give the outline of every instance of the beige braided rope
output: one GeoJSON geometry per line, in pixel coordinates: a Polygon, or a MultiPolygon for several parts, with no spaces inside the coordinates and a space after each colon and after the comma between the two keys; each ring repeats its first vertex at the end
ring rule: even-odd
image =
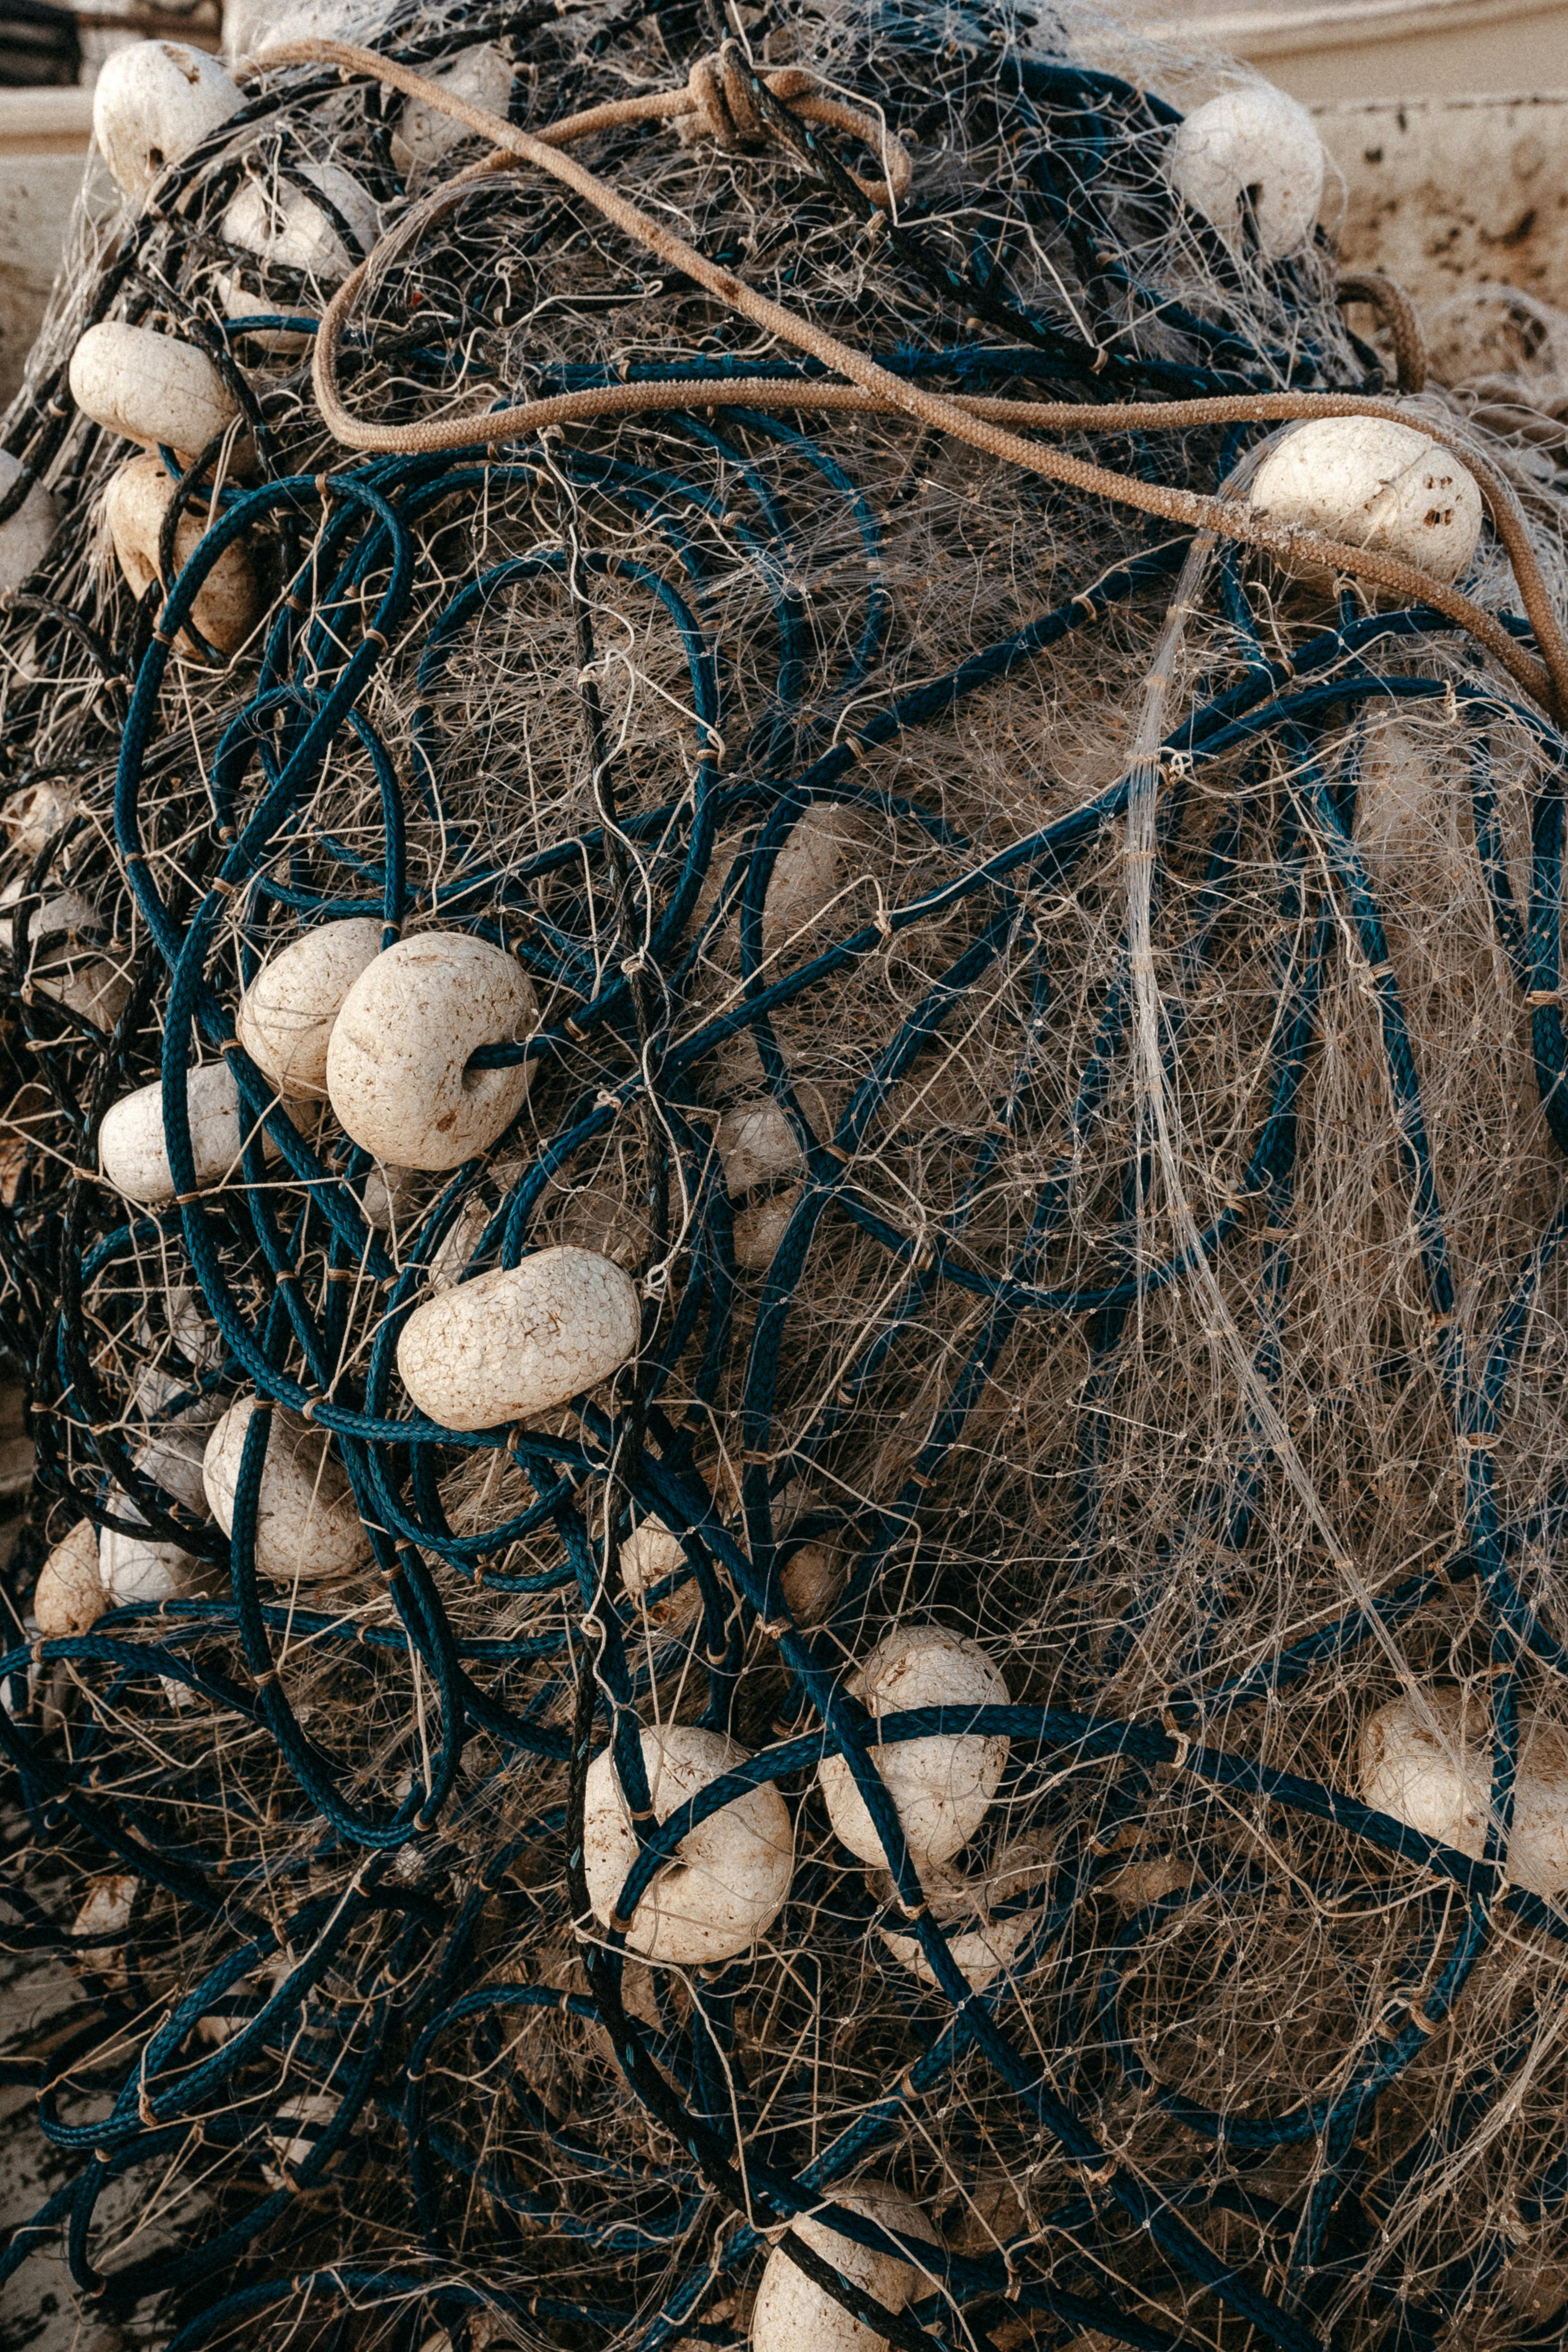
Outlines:
{"type": "Polygon", "coordinates": [[[1215,531],[1279,556],[1346,574],[1438,610],[1479,643],[1533,699],[1557,718],[1568,718],[1568,640],[1557,620],[1516,497],[1500,475],[1444,428],[1422,419],[1419,430],[1458,453],[1476,477],[1510,560],[1543,662],[1526,654],[1497,619],[1468,597],[1402,559],[1270,520],[1237,502],[1145,482],[1021,437],[1009,424],[1058,432],[1184,428],[1202,422],[1260,422],[1324,415],[1373,415],[1410,422],[1399,403],[1350,394],[1250,394],[1180,403],[1091,405],[1005,402],[942,395],[895,376],[816,325],[746,285],[563,152],[561,143],[626,121],[675,118],[699,110],[689,90],[612,102],[531,134],[374,52],[336,40],[308,39],[268,49],[268,65],[332,64],[427,103],[492,141],[496,151],[410,212],[346,278],[323,314],[313,353],[313,388],[324,424],[344,446],[395,455],[500,443],[552,425],[665,409],[727,404],[902,414],[1018,467],[1191,529],[1215,531]],[[814,358],[848,383],[822,386],[786,378],[613,385],[462,417],[397,426],[363,423],[345,408],[338,392],[337,354],[344,326],[366,278],[488,173],[515,161],[534,165],[574,191],[623,233],[768,333],[814,358]]]}
{"type": "Polygon", "coordinates": [[[1389,330],[1394,349],[1398,390],[1415,394],[1426,387],[1429,360],[1418,316],[1405,289],[1394,279],[1378,272],[1367,271],[1340,276],[1335,298],[1340,306],[1357,301],[1367,303],[1375,310],[1389,330]]]}

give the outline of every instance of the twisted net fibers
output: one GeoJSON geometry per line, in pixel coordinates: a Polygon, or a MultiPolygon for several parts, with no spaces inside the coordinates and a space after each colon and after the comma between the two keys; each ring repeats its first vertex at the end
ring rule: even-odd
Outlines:
{"type": "Polygon", "coordinates": [[[54,1990],[47,2028],[4,2063],[37,2098],[60,2182],[3,2264],[58,2246],[89,2308],[153,2344],[722,2346],[742,2340],[768,2246],[903,2352],[931,2347],[1552,2344],[1565,2330],[1563,1910],[1509,1872],[1515,1775],[1563,1714],[1564,1355],[1560,473],[1348,332],[1326,238],[1278,263],[1183,208],[1163,170],[1173,126],[1215,78],[1088,15],[1036,23],[909,5],[752,20],[529,9],[464,26],[426,10],[250,71],[244,110],[91,239],[96,264],[63,299],[6,442],[65,519],[2,626],[11,1098],[2,1163],[6,1298],[39,1454],[30,1563],[79,1521],[159,1551],[165,1592],[7,1652],[8,1947],[54,1990]],[[374,1164],[325,1111],[283,1110],[233,1034],[240,989],[301,928],[351,914],[500,944],[534,982],[538,1025],[474,1066],[529,1065],[524,1108],[483,1160],[437,1177],[374,1164]],[[643,1343],[614,1381],[548,1416],[459,1436],[421,1417],[398,1381],[396,1336],[423,1298],[555,1241],[605,1251],[638,1277],[643,1343]],[[1344,547],[1332,590],[1290,583],[1245,506],[1248,470],[1290,416],[1392,405],[1466,453],[1492,521],[1458,592],[1344,547]],[[180,333],[220,364],[249,440],[164,460],[182,489],[143,604],[108,557],[101,494],[126,450],[74,410],[63,370],[84,324],[112,316],[180,333]],[[683,1839],[764,1783],[795,1818],[788,1901],[750,1949],[711,1969],[644,1965],[624,1933],[683,1839]],[[822,343],[767,322],[500,137],[411,157],[399,99],[481,40],[510,58],[515,130],[589,115],[579,168],[822,343]],[[1492,1776],[1469,1852],[1363,1802],[1358,1743],[1378,1708],[1461,1686],[1492,1776]],[[372,192],[387,234],[336,287],[226,244],[229,199],[331,160],[372,192]],[[996,1793],[960,1855],[921,1870],[872,1759],[955,1734],[1005,1743],[996,1793]],[[282,1583],[258,1570],[258,1497],[273,1445],[353,1492],[363,1564],[332,1581],[282,1583]],[[1005,1680],[1005,1704],[865,1714],[848,1675],[891,1631],[937,1623],[980,1643],[1005,1680]],[[836,2199],[874,2175],[923,2217],[910,2303],[889,2309],[787,2226],[818,2211],[864,2249],[904,2242],[836,2199]],[[134,1213],[94,1172],[104,1110],[160,1080],[174,1206],[134,1213]],[[605,1929],[584,1892],[585,1764],[610,1742],[640,1848],[605,1929]],[[638,1727],[727,1731],[735,1766],[658,1822],[638,1727]],[[221,1058],[238,1085],[246,1140],[226,1174],[198,1183],[187,1083],[221,1058]],[[242,549],[267,615],[226,659],[191,633],[203,586],[242,549]],[[226,1538],[198,1475],[217,1412],[257,1395],[226,1538]],[[879,1869],[837,1843],[816,1774],[845,1759],[884,1848],[879,1869]],[[679,1564],[639,1582],[622,1553],[656,1516],[679,1564]]]}

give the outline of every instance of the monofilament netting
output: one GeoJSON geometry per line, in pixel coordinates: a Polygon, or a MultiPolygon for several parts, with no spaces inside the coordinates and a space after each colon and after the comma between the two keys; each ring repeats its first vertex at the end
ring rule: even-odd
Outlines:
{"type": "Polygon", "coordinates": [[[3,1155],[5,1318],[29,1373],[39,1473],[28,1569],[68,1538],[96,1595],[76,1633],[16,1634],[0,1731],[16,1779],[5,1944],[45,1973],[44,2017],[5,2066],[34,2087],[59,2181],[4,2264],[62,2254],[86,2306],[142,2344],[608,2348],[742,2342],[770,2248],[833,2346],[1486,2347],[1563,2340],[1568,2157],[1565,1278],[1561,479],[1420,385],[1396,298],[1404,377],[1347,328],[1327,236],[1280,260],[1186,207],[1166,172],[1173,128],[1217,78],[1091,16],[895,5],[659,15],[552,4],[473,23],[425,8],[242,76],[245,106],[86,241],[5,441],[62,520],[0,625],[11,1101],[3,1155]],[[320,1101],[285,1105],[236,1034],[237,1003],[268,957],[328,921],[370,917],[385,941],[454,931],[506,950],[535,992],[527,1032],[481,1044],[464,1083],[526,1065],[527,1097],[507,1130],[455,1170],[378,1162],[320,1101]],[[1257,457],[1312,408],[1394,407],[1467,455],[1492,518],[1457,590],[1369,554],[1299,580],[1246,504],[1257,457]],[[415,1407],[396,1352],[411,1315],[564,1244],[635,1278],[641,1338],[618,1371],[565,1404],[457,1432],[415,1407]],[[156,328],[209,354],[237,414],[213,446],[163,457],[179,487],[139,602],[107,547],[102,497],[128,446],[74,406],[65,368],[84,328],[109,318],[156,328]],[[764,1790],[785,1822],[780,1902],[730,1957],[643,1959],[661,1886],[764,1790]],[[407,82],[489,43],[520,131],[607,108],[560,154],[637,210],[635,223],[538,161],[464,123],[411,148],[407,82]],[[329,163],[355,176],[387,234],[343,287],[228,237],[246,185],[279,215],[329,163]],[[1438,1835],[1377,1776],[1368,1726],[1393,1703],[1476,1794],[1438,1835]],[[854,1673],[934,1627],[991,1683],[984,1703],[902,1705],[854,1673]],[[160,1083],[166,1191],[139,1209],[99,1172],[104,1113],[160,1083]],[[889,1793],[900,1754],[981,1790],[952,1839],[920,1843],[889,1793]],[[264,1500],[281,1460],[339,1549],[279,1567],[264,1500]],[[591,1907],[584,1824],[608,1747],[627,1839],[607,1900],[591,1907]],[[684,1727],[727,1738],[720,1776],[670,1790],[657,1738],[684,1727]],[[218,1416],[250,1397],[223,1526],[202,1467],[218,1416]],[[194,1081],[238,1090],[232,1150],[202,1162],[194,1081]],[[209,644],[196,599],[237,578],[233,642],[209,644]],[[1510,1839],[1529,1781],[1531,1863],[1510,1839]]]}

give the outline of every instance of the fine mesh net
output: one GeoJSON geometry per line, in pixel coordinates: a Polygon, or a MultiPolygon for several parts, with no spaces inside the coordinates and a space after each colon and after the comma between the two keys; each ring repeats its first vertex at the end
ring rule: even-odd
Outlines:
{"type": "Polygon", "coordinates": [[[919,416],[813,405],[831,374],[532,164],[477,172],[489,141],[331,58],[247,70],[243,110],[126,209],[99,193],[5,444],[53,493],[58,528],[0,621],[9,1103],[0,1146],[5,1316],[28,1376],[39,1471],[20,1579],[76,1562],[76,1631],[25,1623],[8,1654],[9,1947],[45,1989],[9,2077],[36,2090],[57,2186],[3,2260],[52,2263],[136,2345],[731,2345],[1370,2347],[1546,2345],[1563,2331],[1568,1734],[1560,1555],[1567,1498],[1560,942],[1563,738],[1523,672],[1565,602],[1553,320],[1485,291],[1434,334],[1452,383],[1400,404],[1505,486],[1460,589],[1492,630],[1352,573],[1306,577],[1158,499],[1247,487],[1282,424],[1253,396],[1390,394],[1394,339],[1340,299],[1329,236],[1270,259],[1248,208],[1225,236],[1173,191],[1169,152],[1183,113],[1248,78],[1140,43],[1105,17],[906,6],[645,19],[603,8],[285,26],[363,41],[525,129],[673,88],[725,37],[766,71],[797,68],[867,127],[719,140],[701,115],[611,122],[570,152],[715,265],[905,381],[956,396],[1117,407],[1043,443],[1152,495],[1140,505],[1011,464],[919,416]],[[468,1055],[463,1099],[526,1066],[521,1108],[464,1162],[410,1167],[353,1141],[332,1100],[280,1098],[235,1027],[267,959],[341,920],[488,942],[529,979],[531,1015],[468,1055]],[[397,1350],[411,1317],[554,1247],[589,1253],[635,1286],[637,1342],[584,1390],[457,1431],[412,1400],[397,1350]],[[107,519],[128,444],[74,406],[66,364],[98,319],[153,327],[210,355],[235,414],[209,448],[162,456],[181,493],[137,596],[107,519]],[[145,1087],[159,1176],[130,1200],[99,1171],[104,1114],[145,1087]],[[336,396],[382,448],[328,430],[310,362],[322,308],[377,236],[336,343],[336,396]],[[644,399],[484,442],[488,409],[626,389],[644,399]],[[271,259],[230,234],[247,190],[275,241],[316,189],[315,260],[271,259]],[[745,1899],[765,1853],[772,1893],[729,1950],[680,1932],[745,1899]],[[1205,399],[1234,413],[1141,428],[1125,406],[1205,399]]]}

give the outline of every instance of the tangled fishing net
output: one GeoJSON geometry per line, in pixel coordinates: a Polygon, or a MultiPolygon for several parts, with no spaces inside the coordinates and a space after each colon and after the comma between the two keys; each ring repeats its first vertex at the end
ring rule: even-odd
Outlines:
{"type": "Polygon", "coordinates": [[[7,1340],[26,1368],[37,1467],[0,1727],[12,1779],[5,1945],[36,1991],[5,2079],[35,2094],[55,2185],[3,2263],[58,2263],[93,2322],[156,2346],[597,2347],[1481,2346],[1558,2343],[1568,2322],[1568,1622],[1559,1564],[1568,1508],[1562,899],[1563,484],[1540,336],[1492,391],[1428,391],[1398,289],[1344,284],[1279,150],[1216,210],[1183,118],[1259,97],[1090,17],[887,5],[707,16],[553,4],[486,20],[301,18],[173,149],[132,120],[7,429],[0,658],[8,1097],[0,1163],[7,1340]],[[1275,498],[1308,438],[1415,426],[1415,506],[1275,498]]]}

